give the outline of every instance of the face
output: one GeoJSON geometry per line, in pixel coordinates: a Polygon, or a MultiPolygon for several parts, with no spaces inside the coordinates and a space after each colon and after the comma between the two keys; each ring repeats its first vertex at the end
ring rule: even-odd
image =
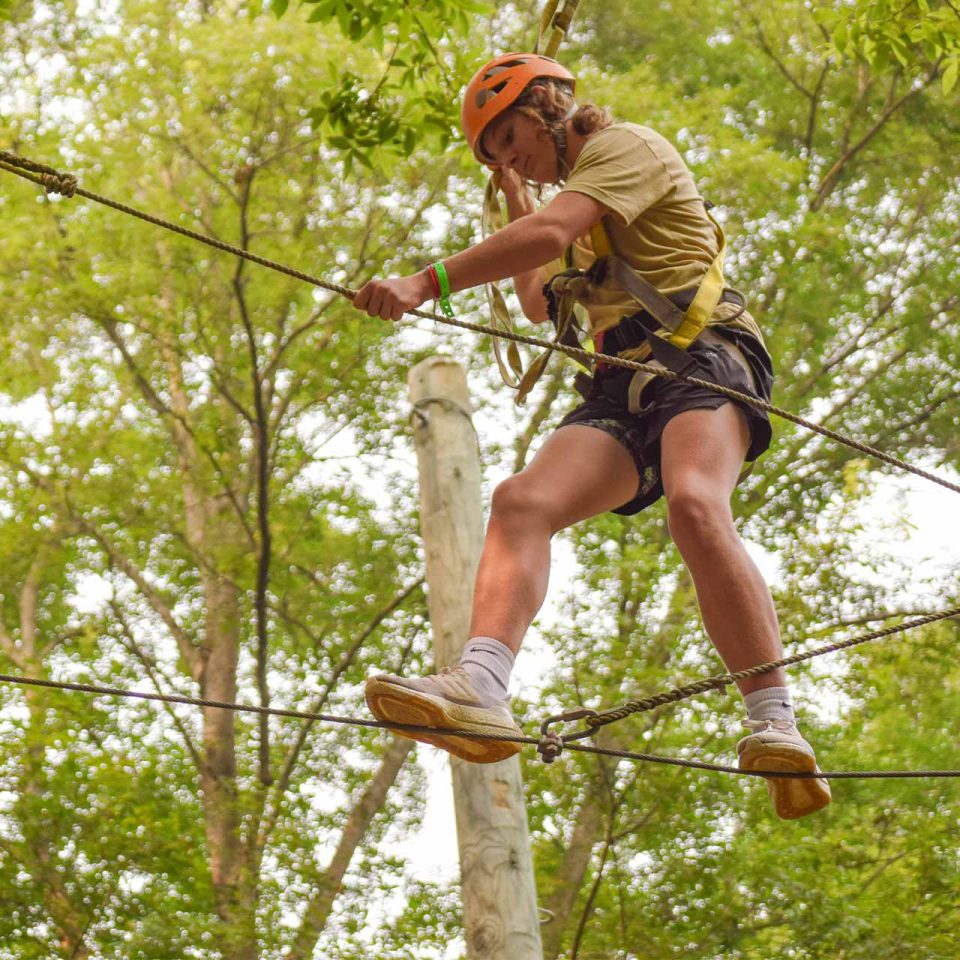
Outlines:
{"type": "Polygon", "coordinates": [[[556,147],[548,132],[535,120],[515,110],[509,110],[494,120],[484,132],[482,144],[484,150],[499,166],[514,170],[525,179],[540,183],[554,183],[557,178],[556,147]]]}

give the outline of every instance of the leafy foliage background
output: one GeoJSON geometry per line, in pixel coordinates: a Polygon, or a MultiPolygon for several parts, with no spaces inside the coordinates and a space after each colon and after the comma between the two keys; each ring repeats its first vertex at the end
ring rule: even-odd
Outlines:
{"type": "MultiPolygon", "coordinates": [[[[80,202],[44,197],[10,176],[0,185],[3,421],[0,440],[0,657],[10,672],[209,694],[355,713],[364,676],[376,669],[424,671],[430,664],[404,371],[437,350],[469,366],[488,485],[524,463],[573,401],[569,368],[557,363],[524,410],[498,389],[488,343],[438,329],[375,325],[336,300],[80,202]]],[[[747,292],[777,362],[776,402],[944,472],[958,471],[957,35],[950,4],[828,4],[612,0],[583,7],[564,57],[579,73],[579,95],[665,132],[680,148],[731,235],[731,281],[747,292]]],[[[126,1],[115,3],[0,3],[0,137],[6,147],[77,173],[83,185],[352,286],[372,274],[403,273],[476,240],[482,179],[456,137],[459,87],[490,50],[529,48],[537,12],[533,4],[315,2],[304,6],[126,1]]],[[[457,888],[416,877],[398,851],[423,820],[424,774],[409,748],[365,731],[270,723],[8,688],[0,689],[0,956],[14,958],[444,957],[462,952],[457,888]]],[[[528,762],[525,773],[548,957],[952,958],[958,897],[956,787],[952,781],[845,782],[828,813],[794,825],[773,821],[762,786],[714,776],[567,756],[550,768],[528,762]]],[[[780,423],[775,445],[735,496],[743,534],[778,560],[776,599],[788,645],[956,603],[957,557],[906,570],[895,543],[909,532],[907,515],[874,516],[893,481],[873,464],[780,423]]],[[[606,515],[565,535],[576,573],[533,648],[544,661],[538,699],[516,705],[529,725],[555,708],[612,703],[718,667],[699,623],[692,586],[669,540],[661,507],[632,522],[606,515]]],[[[809,730],[827,767],[954,767],[957,625],[948,622],[796,672],[809,730]]],[[[728,759],[739,706],[714,696],[608,728],[610,746],[728,759]]],[[[480,291],[457,297],[464,315],[481,316],[480,291]]]]}

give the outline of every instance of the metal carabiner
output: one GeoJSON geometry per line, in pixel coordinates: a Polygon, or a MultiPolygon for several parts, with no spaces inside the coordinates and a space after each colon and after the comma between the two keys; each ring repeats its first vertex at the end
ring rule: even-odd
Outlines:
{"type": "Polygon", "coordinates": [[[545,763],[552,763],[561,755],[565,740],[576,739],[592,734],[592,729],[563,737],[556,732],[549,729],[552,724],[571,722],[597,716],[596,711],[588,708],[580,708],[548,717],[542,723],[540,728],[541,737],[536,750],[545,763]]]}

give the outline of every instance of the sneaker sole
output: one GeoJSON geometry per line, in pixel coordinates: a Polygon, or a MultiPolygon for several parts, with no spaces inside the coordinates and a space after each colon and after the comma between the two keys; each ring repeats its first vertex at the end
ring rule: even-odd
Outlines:
{"type": "MultiPolygon", "coordinates": [[[[383,722],[433,727],[454,727],[479,733],[523,736],[523,732],[514,722],[504,723],[484,709],[456,704],[443,698],[396,685],[378,678],[372,678],[366,682],[365,697],[368,706],[374,715],[383,722]]],[[[462,759],[476,763],[494,763],[516,754],[522,749],[522,743],[457,737],[439,733],[413,733],[401,730],[393,730],[397,735],[436,746],[462,759]]]]}
{"type": "MultiPolygon", "coordinates": [[[[778,816],[783,819],[797,819],[813,813],[827,806],[832,800],[830,787],[827,781],[822,779],[787,779],[765,778],[766,785],[778,816]]],[[[818,771],[815,758],[812,754],[787,744],[748,745],[739,759],[739,768],[745,770],[767,770],[787,772],[814,772],[818,771]]]]}

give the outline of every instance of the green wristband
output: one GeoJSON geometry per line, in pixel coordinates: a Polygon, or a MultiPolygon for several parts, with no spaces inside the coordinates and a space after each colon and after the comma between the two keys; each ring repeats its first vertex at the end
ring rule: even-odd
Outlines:
{"type": "Polygon", "coordinates": [[[450,292],[449,279],[443,263],[438,261],[432,265],[436,274],[440,287],[441,294],[439,301],[442,312],[448,317],[453,317],[454,315],[450,299],[450,292]]]}

